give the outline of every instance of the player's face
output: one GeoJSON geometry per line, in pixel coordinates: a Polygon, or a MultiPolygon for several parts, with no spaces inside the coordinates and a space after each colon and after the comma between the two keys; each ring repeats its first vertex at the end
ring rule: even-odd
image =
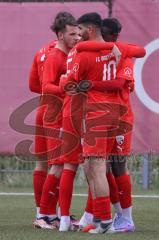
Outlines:
{"type": "Polygon", "coordinates": [[[63,34],[63,39],[64,43],[68,49],[70,49],[74,47],[76,43],[77,43],[81,40],[81,36],[79,27],[77,26],[72,26],[68,25],[66,26],[66,30],[63,34]]]}
{"type": "Polygon", "coordinates": [[[88,27],[82,24],[79,24],[79,27],[81,32],[82,40],[85,41],[89,40],[89,38],[88,27]]]}

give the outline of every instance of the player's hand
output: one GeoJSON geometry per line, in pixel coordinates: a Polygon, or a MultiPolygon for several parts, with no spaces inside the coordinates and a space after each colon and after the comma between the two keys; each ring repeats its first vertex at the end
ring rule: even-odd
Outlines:
{"type": "Polygon", "coordinates": [[[77,91],[80,92],[85,92],[89,91],[92,87],[92,82],[89,80],[83,80],[78,84],[78,88],[77,91]]]}
{"type": "Polygon", "coordinates": [[[67,74],[63,74],[62,76],[61,74],[59,85],[62,92],[64,92],[64,88],[68,81],[67,76],[67,74]]]}
{"type": "Polygon", "coordinates": [[[115,56],[117,64],[118,65],[120,61],[122,54],[118,47],[114,44],[114,46],[112,50],[112,52],[115,56]]]}
{"type": "Polygon", "coordinates": [[[128,86],[131,93],[132,92],[133,92],[135,87],[134,82],[130,82],[128,86]]]}
{"type": "Polygon", "coordinates": [[[68,83],[64,86],[64,90],[67,94],[68,95],[73,95],[77,94],[78,85],[77,82],[71,81],[67,82],[68,83]]]}

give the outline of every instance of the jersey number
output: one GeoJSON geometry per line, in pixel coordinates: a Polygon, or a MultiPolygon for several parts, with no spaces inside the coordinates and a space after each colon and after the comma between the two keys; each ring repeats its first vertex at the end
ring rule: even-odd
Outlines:
{"type": "Polygon", "coordinates": [[[104,64],[103,69],[103,81],[110,80],[112,80],[116,78],[116,61],[112,60],[113,61],[108,62],[110,63],[104,64]]]}

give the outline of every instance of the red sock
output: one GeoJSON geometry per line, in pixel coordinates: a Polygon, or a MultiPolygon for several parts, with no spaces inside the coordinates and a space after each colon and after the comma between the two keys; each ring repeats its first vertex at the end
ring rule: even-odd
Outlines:
{"type": "Polygon", "coordinates": [[[40,205],[40,214],[45,214],[47,215],[56,214],[56,205],[52,205],[56,203],[55,198],[56,200],[56,195],[58,190],[57,187],[59,184],[60,178],[55,177],[54,175],[48,174],[47,178],[44,184],[43,189],[40,205]],[[52,212],[50,212],[50,207],[51,209],[52,212]]]}
{"type": "Polygon", "coordinates": [[[47,176],[47,172],[41,171],[37,171],[35,170],[33,174],[33,181],[34,195],[36,206],[36,207],[40,207],[40,203],[42,194],[43,186],[47,176]]]}
{"type": "Polygon", "coordinates": [[[131,183],[130,176],[126,173],[123,175],[115,178],[119,191],[119,195],[120,203],[122,208],[127,208],[131,206],[132,206],[132,202],[131,189],[131,183]]]}
{"type": "Polygon", "coordinates": [[[73,184],[76,173],[77,172],[68,169],[64,169],[61,177],[60,186],[60,191],[59,189],[60,197],[59,195],[60,202],[61,216],[69,216],[69,211],[71,204],[73,188],[73,184]]]}
{"type": "Polygon", "coordinates": [[[110,172],[109,171],[106,175],[108,181],[110,192],[110,200],[112,204],[114,204],[118,202],[120,202],[119,196],[118,187],[116,183],[115,179],[112,173],[110,172]]]}
{"type": "Polygon", "coordinates": [[[86,205],[85,211],[89,213],[93,214],[93,202],[92,195],[90,189],[90,187],[89,187],[87,200],[86,205]]]}
{"type": "MultiPolygon", "coordinates": [[[[59,182],[58,185],[56,187],[55,194],[52,200],[48,205],[48,212],[52,215],[58,215],[56,214],[57,212],[57,205],[59,198],[59,182]]],[[[59,181],[60,183],[60,180],[59,181]]]]}
{"type": "Polygon", "coordinates": [[[110,198],[108,197],[99,197],[93,200],[93,210],[94,218],[99,219],[102,221],[109,220],[111,219],[111,213],[110,202],[110,198]]]}

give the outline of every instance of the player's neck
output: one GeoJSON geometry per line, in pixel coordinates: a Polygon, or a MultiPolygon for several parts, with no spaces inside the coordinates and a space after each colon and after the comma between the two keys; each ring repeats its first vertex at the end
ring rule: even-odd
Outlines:
{"type": "Polygon", "coordinates": [[[89,40],[93,41],[97,41],[104,42],[104,40],[102,36],[100,35],[92,35],[89,40]]]}
{"type": "Polygon", "coordinates": [[[58,41],[55,47],[56,48],[58,48],[59,49],[67,55],[68,55],[68,54],[70,50],[71,49],[68,49],[64,43],[65,42],[59,41],[58,41]]]}

